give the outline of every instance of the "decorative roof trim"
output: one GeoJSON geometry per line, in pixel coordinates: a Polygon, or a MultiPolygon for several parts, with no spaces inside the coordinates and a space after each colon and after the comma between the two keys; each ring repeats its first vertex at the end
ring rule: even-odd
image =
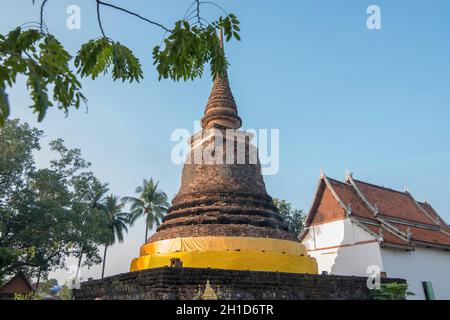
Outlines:
{"type": "MultiPolygon", "coordinates": [[[[428,201],[426,201],[422,204],[428,205],[432,210],[434,214],[435,214],[439,221],[439,226],[441,223],[443,224],[449,227],[450,227],[446,222],[439,214],[434,208],[428,201]]],[[[417,202],[420,207],[424,210],[422,206],[419,205],[422,203],[418,202],[417,202]]]]}
{"type": "Polygon", "coordinates": [[[404,195],[408,193],[401,191],[390,188],[383,186],[378,185],[371,183],[370,183],[356,179],[352,179],[363,184],[377,188],[402,194],[404,195]]]}
{"type": "Polygon", "coordinates": [[[312,218],[313,212],[315,209],[316,204],[318,200],[318,195],[321,189],[323,181],[323,171],[321,168],[321,171],[319,179],[310,208],[306,217],[306,222],[307,226],[309,226],[308,221],[312,218]]]}
{"type": "Polygon", "coordinates": [[[427,224],[384,215],[378,209],[375,204],[373,206],[358,187],[355,181],[360,181],[353,179],[353,174],[347,171],[345,183],[327,177],[322,168],[316,192],[311,207],[307,217],[307,227],[299,236],[300,242],[309,233],[309,227],[308,220],[312,219],[316,209],[317,203],[319,200],[319,193],[323,191],[326,186],[329,189],[333,196],[344,210],[346,215],[351,221],[376,238],[383,247],[389,247],[413,251],[416,245],[427,247],[431,247],[444,249],[450,252],[450,246],[446,245],[418,241],[412,238],[415,236],[409,232],[404,232],[400,230],[391,223],[397,223],[405,225],[433,231],[437,231],[450,236],[448,232],[442,228],[441,223],[445,225],[445,222],[430,205],[432,210],[436,215],[436,219],[432,218],[425,208],[420,205],[408,191],[404,192],[375,185],[361,181],[363,183],[372,186],[399,193],[408,196],[432,222],[439,219],[438,224],[427,224]],[[374,215],[376,221],[362,217],[358,217],[351,215],[351,204],[346,205],[335,190],[330,180],[349,185],[356,191],[358,196],[374,215]],[[383,230],[385,230],[394,236],[405,242],[405,244],[390,243],[385,241],[383,235],[383,230]],[[368,227],[368,224],[374,226],[379,226],[380,230],[379,234],[368,227]]]}
{"type": "Polygon", "coordinates": [[[402,240],[406,242],[411,243],[411,239],[408,236],[408,235],[389,223],[385,220],[381,218],[378,218],[378,220],[382,223],[382,227],[387,230],[392,234],[396,236],[402,240]]]}
{"type": "MultiPolygon", "coordinates": [[[[440,231],[448,236],[450,236],[450,233],[443,229],[442,230],[441,224],[446,226],[449,228],[450,228],[450,224],[449,226],[444,219],[443,219],[429,202],[425,200],[422,204],[428,205],[434,213],[439,221],[439,225],[440,231]]],[[[424,210],[420,204],[422,203],[418,202],[417,202],[420,207],[424,210]]]]}
{"type": "MultiPolygon", "coordinates": [[[[437,225],[436,226],[440,227],[440,223],[439,219],[443,221],[441,217],[437,213],[433,208],[433,210],[436,214],[436,219],[430,216],[430,215],[416,200],[411,194],[408,189],[404,192],[364,182],[360,181],[362,183],[376,187],[381,188],[386,190],[404,194],[408,196],[420,210],[423,213],[434,223],[433,225],[429,224],[425,224],[408,220],[401,219],[385,215],[380,213],[376,205],[372,205],[360,190],[356,184],[353,178],[353,174],[351,173],[346,175],[346,179],[353,187],[357,193],[363,201],[369,208],[378,219],[403,235],[406,236],[405,234],[394,227],[387,223],[387,221],[396,222],[417,227],[426,228],[431,230],[435,230],[428,227],[437,225]],[[382,219],[377,216],[382,215],[382,219]]],[[[445,230],[440,229],[443,233],[450,236],[445,230]]]]}
{"type": "Polygon", "coordinates": [[[374,225],[375,226],[379,226],[378,220],[372,220],[364,217],[358,216],[353,216],[353,218],[358,220],[360,222],[366,224],[374,225]],[[376,221],[377,221],[378,222],[374,222],[376,221]]]}
{"type": "MultiPolygon", "coordinates": [[[[445,225],[445,221],[427,201],[424,202],[431,207],[436,215],[436,218],[433,218],[420,204],[412,195],[407,188],[404,192],[397,190],[377,185],[363,181],[357,180],[358,182],[374,187],[382,189],[399,193],[408,196],[425,216],[429,218],[433,224],[439,226],[440,228],[441,222],[445,225]]],[[[391,217],[385,215],[379,211],[376,205],[372,205],[367,199],[358,187],[355,182],[353,178],[353,173],[351,173],[346,175],[346,179],[353,187],[361,198],[376,216],[379,214],[385,217],[391,217]]],[[[399,219],[399,221],[408,222],[413,226],[422,227],[428,228],[426,223],[414,222],[412,221],[399,219]]],[[[448,235],[450,234],[444,230],[441,229],[442,232],[448,235]]],[[[432,224],[428,224],[430,227],[432,224]]],[[[390,218],[387,220],[391,220],[390,218]]]]}
{"type": "Polygon", "coordinates": [[[382,242],[381,245],[383,247],[388,247],[397,249],[401,249],[409,251],[415,251],[415,247],[412,245],[405,245],[395,244],[387,242],[382,242]]]}
{"type": "Polygon", "coordinates": [[[360,190],[353,179],[353,174],[351,173],[352,174],[348,174],[346,178],[347,182],[351,184],[351,185],[354,189],[358,195],[363,201],[366,206],[371,210],[375,218],[379,213],[379,212],[378,208],[370,203],[369,201],[360,190]]]}
{"type": "Polygon", "coordinates": [[[346,205],[344,203],[340,197],[338,195],[331,184],[328,178],[324,173],[322,176],[322,177],[330,191],[335,198],[341,206],[345,211],[348,216],[349,216],[349,213],[351,213],[351,209],[346,205]]]}
{"type": "Polygon", "coordinates": [[[407,193],[410,198],[411,198],[414,203],[431,221],[438,226],[440,226],[440,223],[439,218],[437,215],[436,218],[431,217],[431,215],[422,207],[419,204],[412,195],[408,192],[407,193]]]}
{"type": "Polygon", "coordinates": [[[450,246],[437,244],[426,242],[414,240],[411,241],[411,242],[416,245],[424,247],[429,247],[441,249],[448,250],[450,250],[450,246]]]}
{"type": "MultiPolygon", "coordinates": [[[[373,222],[366,222],[359,218],[357,219],[351,219],[357,221],[359,226],[366,224],[370,224],[374,226],[378,226],[383,229],[388,231],[391,234],[395,236],[408,243],[410,243],[410,241],[408,240],[406,235],[404,234],[399,230],[393,226],[380,219],[377,220],[381,223],[379,225],[373,222]],[[396,234],[399,233],[401,234],[396,234]]],[[[366,228],[362,227],[367,231],[368,231],[372,234],[377,234],[368,228],[366,228]]],[[[378,236],[379,239],[380,237],[383,242],[384,242],[384,237],[382,236],[378,236]]]]}
{"type": "MultiPolygon", "coordinates": [[[[306,217],[306,227],[309,227],[311,224],[310,220],[312,220],[312,218],[315,213],[315,209],[316,205],[319,200],[319,199],[318,195],[322,188],[322,184],[325,183],[325,186],[328,187],[333,196],[338,202],[341,207],[345,210],[345,214],[349,217],[351,212],[351,209],[346,205],[344,203],[337,194],[330,182],[323,169],[324,168],[321,168],[319,181],[317,185],[316,191],[309,211],[306,217]]],[[[306,236],[307,232],[304,233],[306,234],[300,234],[298,238],[298,239],[302,239],[306,236]]]]}
{"type": "Polygon", "coordinates": [[[410,226],[417,227],[429,230],[439,231],[440,229],[438,225],[425,224],[413,221],[385,215],[381,214],[380,215],[379,217],[386,221],[396,223],[402,224],[410,226]]]}
{"type": "MultiPolygon", "coordinates": [[[[365,226],[365,223],[360,221],[359,218],[351,217],[350,218],[352,223],[354,223],[370,234],[376,238],[380,241],[383,241],[383,237],[378,234],[374,232],[369,228],[365,226]]],[[[374,225],[376,224],[371,223],[374,225]]]]}

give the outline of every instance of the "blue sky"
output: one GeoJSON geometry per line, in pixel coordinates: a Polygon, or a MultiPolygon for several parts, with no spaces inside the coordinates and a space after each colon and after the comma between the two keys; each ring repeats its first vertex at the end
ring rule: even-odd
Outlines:
{"type": "MultiPolygon", "coordinates": [[[[241,22],[242,41],[225,44],[230,63],[229,76],[244,128],[280,128],[280,170],[277,175],[265,177],[267,188],[272,196],[288,200],[297,208],[308,211],[322,166],[330,177],[343,179],[346,169],[353,171],[355,178],[401,190],[407,187],[418,200],[427,199],[449,223],[450,217],[449,189],[447,185],[450,178],[449,122],[450,114],[450,2],[434,0],[395,1],[337,0],[270,1],[264,0],[228,1],[218,0],[218,4],[237,15],[241,22]],[[382,30],[367,30],[367,7],[373,3],[381,7],[382,30]]],[[[152,63],[151,49],[161,41],[163,34],[160,29],[105,7],[102,11],[104,27],[108,35],[130,47],[141,60],[145,71],[145,79],[139,84],[114,83],[107,75],[93,82],[86,79],[82,81],[89,108],[71,112],[68,118],[56,110],[50,110],[43,123],[37,124],[29,107],[30,99],[22,80],[10,93],[13,115],[46,131],[46,142],[61,136],[69,147],[81,148],[84,157],[93,163],[93,170],[101,179],[110,183],[111,190],[120,196],[131,195],[144,178],[154,177],[171,198],[179,188],[181,167],[171,164],[170,152],[174,144],[169,137],[175,128],[193,129],[193,122],[201,117],[211,86],[209,74],[193,82],[159,81],[152,63]]],[[[100,36],[93,0],[49,0],[45,14],[48,27],[74,55],[82,43],[100,36]],[[66,7],[77,3],[81,9],[81,30],[66,29],[66,7]]],[[[116,1],[108,0],[169,26],[182,17],[191,0],[116,1]]],[[[39,8],[32,6],[30,0],[3,1],[0,16],[0,33],[4,33],[25,22],[39,20],[39,8]]],[[[137,255],[144,236],[143,226],[137,226],[130,231],[125,244],[112,248],[107,274],[127,271],[130,258],[137,255]]],[[[52,156],[45,148],[37,155],[39,165],[45,165],[52,156]]],[[[204,16],[212,20],[222,13],[212,7],[204,7],[204,16]]],[[[99,271],[94,268],[85,275],[98,277],[99,271]]]]}

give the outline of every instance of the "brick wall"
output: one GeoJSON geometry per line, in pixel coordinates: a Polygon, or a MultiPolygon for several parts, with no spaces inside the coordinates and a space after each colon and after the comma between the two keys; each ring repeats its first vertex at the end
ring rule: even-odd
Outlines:
{"type": "MultiPolygon", "coordinates": [[[[263,272],[219,270],[215,269],[164,268],[122,274],[100,280],[95,280],[82,283],[80,289],[74,290],[75,298],[81,300],[91,300],[97,298],[108,299],[157,300],[161,299],[186,300],[201,299],[204,294],[208,281],[218,298],[230,300],[245,299],[253,300],[262,299],[316,299],[325,299],[332,300],[349,299],[353,300],[370,299],[370,293],[366,286],[366,278],[360,277],[325,275],[311,275],[263,272]]],[[[400,279],[388,279],[387,282],[405,282],[400,279]]]]}

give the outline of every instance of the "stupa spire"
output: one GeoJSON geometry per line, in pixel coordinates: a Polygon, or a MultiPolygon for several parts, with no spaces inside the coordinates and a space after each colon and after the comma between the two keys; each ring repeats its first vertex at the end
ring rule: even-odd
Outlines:
{"type": "MultiPolygon", "coordinates": [[[[217,75],[216,77],[206,106],[204,115],[201,120],[202,128],[207,129],[214,127],[219,127],[233,129],[239,129],[242,124],[242,119],[238,116],[237,107],[230,86],[227,71],[226,69],[223,76],[217,75]]],[[[219,39],[221,48],[223,49],[223,30],[221,29],[219,33],[219,39]]]]}
{"type": "Polygon", "coordinates": [[[317,262],[308,256],[305,247],[296,241],[296,236],[291,232],[277,211],[272,199],[267,193],[256,148],[251,142],[252,134],[241,130],[241,120],[238,115],[236,105],[226,73],[216,77],[202,120],[202,131],[191,137],[191,151],[187,156],[182,173],[180,189],[162,223],[142,247],[140,257],[133,260],[130,269],[136,271],[167,266],[180,266],[184,268],[242,270],[302,273],[317,273],[317,262]],[[224,129],[235,129],[234,134],[223,133],[224,129]],[[244,161],[239,160],[241,151],[245,151],[244,161]]]}

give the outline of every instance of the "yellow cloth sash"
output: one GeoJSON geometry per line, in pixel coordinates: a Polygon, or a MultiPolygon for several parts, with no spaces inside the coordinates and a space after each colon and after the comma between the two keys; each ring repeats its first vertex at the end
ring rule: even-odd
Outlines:
{"type": "Polygon", "coordinates": [[[244,270],[318,274],[316,259],[306,256],[305,246],[297,242],[284,240],[263,238],[229,237],[190,237],[164,240],[146,244],[141,247],[141,256],[133,260],[130,267],[131,272],[153,268],[171,266],[171,259],[180,259],[184,268],[209,268],[233,270],[244,270]]]}
{"type": "Polygon", "coordinates": [[[297,242],[284,240],[264,238],[236,237],[213,237],[196,237],[169,239],[146,244],[141,247],[140,254],[142,256],[152,254],[158,254],[178,252],[216,251],[260,251],[289,254],[292,255],[306,255],[306,249],[302,244],[297,242]]]}

